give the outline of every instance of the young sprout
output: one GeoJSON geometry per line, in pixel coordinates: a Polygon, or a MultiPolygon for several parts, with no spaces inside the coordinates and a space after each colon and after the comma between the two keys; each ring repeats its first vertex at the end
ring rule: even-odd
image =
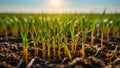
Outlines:
{"type": "Polygon", "coordinates": [[[45,19],[44,21],[45,17],[43,14],[43,10],[42,13],[41,18],[38,19],[40,19],[39,24],[40,29],[39,27],[40,31],[41,29],[40,34],[42,45],[42,57],[45,58],[47,54],[46,39],[47,34],[46,31],[46,23],[45,19]]]}
{"type": "Polygon", "coordinates": [[[29,31],[32,36],[33,34],[33,38],[36,33],[36,25],[35,25],[37,22],[35,20],[31,19],[28,20],[29,27],[29,31]]]}
{"type": "Polygon", "coordinates": [[[113,25],[113,20],[110,20],[107,24],[107,41],[109,41],[109,37],[110,31],[113,25]]]}
{"type": "Polygon", "coordinates": [[[57,23],[57,26],[60,28],[57,28],[58,33],[57,34],[56,39],[57,37],[58,47],[58,52],[57,53],[59,58],[60,58],[61,52],[62,39],[62,34],[61,33],[63,29],[62,23],[57,23]]]}
{"type": "Polygon", "coordinates": [[[57,36],[58,42],[58,57],[60,58],[61,53],[61,49],[62,41],[62,36],[60,35],[61,36],[57,36]]]}
{"type": "Polygon", "coordinates": [[[52,43],[53,51],[54,59],[56,55],[56,47],[57,35],[56,37],[57,33],[58,28],[57,30],[58,26],[57,28],[58,25],[57,22],[58,24],[57,19],[53,19],[53,21],[52,21],[50,26],[55,26],[50,28],[51,29],[52,37],[51,35],[52,39],[52,43]]]}
{"type": "Polygon", "coordinates": [[[70,59],[71,61],[72,59],[72,57],[70,51],[66,45],[65,44],[64,42],[62,45],[65,51],[70,59]]]}
{"type": "MultiPolygon", "coordinates": [[[[100,23],[101,35],[101,49],[103,49],[104,48],[103,43],[104,32],[105,24],[107,21],[107,19],[106,19],[102,20],[102,22],[100,23]]],[[[105,13],[106,9],[105,9],[102,16],[103,18],[105,15],[105,13]]]]}
{"type": "Polygon", "coordinates": [[[28,51],[29,45],[28,38],[28,34],[27,25],[26,27],[27,23],[20,22],[19,24],[20,26],[21,34],[20,32],[22,39],[23,51],[23,57],[26,64],[28,63],[28,51]]]}
{"type": "Polygon", "coordinates": [[[107,33],[107,28],[108,30],[107,25],[109,21],[109,19],[108,18],[104,18],[103,23],[104,21],[104,33],[103,31],[104,35],[102,36],[106,37],[107,33]]]}
{"type": "Polygon", "coordinates": [[[5,19],[4,17],[2,21],[2,17],[0,20],[1,24],[0,23],[2,30],[1,28],[1,32],[4,32],[5,38],[5,40],[8,40],[8,29],[7,31],[8,27],[8,23],[9,25],[10,23],[7,18],[5,19]]]}
{"type": "Polygon", "coordinates": [[[84,30],[83,31],[83,26],[86,27],[82,24],[84,23],[85,25],[85,21],[83,17],[81,21],[81,25],[82,37],[82,49],[80,51],[82,54],[82,58],[84,58],[85,54],[84,46],[85,40],[85,33],[83,32],[84,30]]]}
{"type": "Polygon", "coordinates": [[[101,31],[101,49],[105,48],[104,47],[103,44],[103,40],[104,34],[103,36],[104,32],[104,22],[105,24],[104,20],[103,23],[102,21],[100,25],[101,31]]]}
{"type": "Polygon", "coordinates": [[[72,54],[75,54],[77,43],[78,37],[75,37],[75,33],[76,23],[75,19],[72,20],[73,23],[71,23],[70,30],[72,43],[71,48],[72,54]]]}
{"type": "Polygon", "coordinates": [[[72,42],[71,48],[72,54],[74,54],[74,50],[75,46],[74,47],[75,39],[74,35],[75,31],[75,26],[74,28],[75,25],[73,24],[75,23],[71,24],[70,30],[71,34],[71,38],[72,42]]]}
{"type": "Polygon", "coordinates": [[[42,55],[43,53],[42,57],[45,58],[46,54],[46,47],[45,42],[46,44],[45,36],[45,32],[41,31],[40,34],[42,45],[42,55]]]}
{"type": "Polygon", "coordinates": [[[23,55],[25,56],[23,56],[26,63],[28,63],[28,53],[29,43],[27,38],[28,36],[28,32],[24,30],[24,31],[21,32],[22,41],[23,49],[23,55]]]}
{"type": "Polygon", "coordinates": [[[46,39],[47,51],[47,57],[50,58],[51,52],[51,47],[50,43],[51,39],[51,35],[48,23],[46,23],[46,25],[47,29],[45,31],[46,35],[46,39]]]}
{"type": "Polygon", "coordinates": [[[35,51],[35,56],[38,56],[38,43],[40,39],[40,33],[41,31],[39,29],[34,37],[33,34],[31,34],[34,45],[35,49],[34,53],[35,51]]]}
{"type": "Polygon", "coordinates": [[[91,25],[92,32],[91,33],[91,47],[94,43],[94,35],[96,22],[93,21],[91,25]]]}
{"type": "Polygon", "coordinates": [[[114,36],[115,36],[119,37],[120,27],[120,22],[119,24],[120,20],[118,20],[115,22],[114,29],[115,29],[114,32],[114,36]]]}
{"type": "Polygon", "coordinates": [[[96,22],[96,30],[97,34],[96,35],[98,39],[100,35],[100,21],[98,19],[96,22]]]}
{"type": "Polygon", "coordinates": [[[117,36],[119,37],[120,35],[120,26],[119,28],[120,24],[119,22],[118,25],[119,23],[118,28],[117,36]]]}
{"type": "Polygon", "coordinates": [[[35,56],[38,56],[38,43],[40,39],[40,35],[41,31],[38,27],[38,29],[36,29],[34,20],[33,22],[29,22],[29,28],[31,28],[30,32],[31,36],[35,49],[34,53],[35,51],[35,56]]]}
{"type": "Polygon", "coordinates": [[[18,36],[18,30],[19,32],[18,25],[18,21],[16,17],[13,18],[15,19],[10,19],[10,23],[11,21],[10,26],[10,31],[11,29],[12,36],[17,38],[18,36]]]}
{"type": "Polygon", "coordinates": [[[91,30],[88,30],[89,25],[90,24],[86,22],[85,19],[86,18],[82,18],[81,22],[82,34],[82,49],[80,51],[82,54],[82,58],[86,57],[85,56],[85,50],[84,46],[86,41],[86,37],[89,32],[91,32],[91,30]]]}
{"type": "Polygon", "coordinates": [[[65,55],[69,56],[70,60],[72,58],[69,50],[68,47],[67,34],[69,27],[70,29],[71,23],[73,23],[71,19],[68,23],[64,23],[63,22],[64,26],[62,24],[58,25],[60,26],[60,31],[57,36],[58,39],[59,37],[58,42],[58,48],[59,46],[58,50],[59,52],[58,51],[58,56],[60,56],[60,45],[61,47],[64,43],[63,49],[64,47],[65,53],[64,51],[65,55]],[[62,39],[64,39],[64,42],[62,42],[62,39]]]}
{"type": "Polygon", "coordinates": [[[35,52],[36,54],[34,55],[38,56],[38,43],[40,39],[40,36],[41,30],[39,29],[36,34],[35,39],[35,52]]]}
{"type": "MultiPolygon", "coordinates": [[[[72,25],[73,22],[73,19],[71,20],[69,22],[65,24],[63,28],[63,31],[62,31],[62,37],[63,37],[65,45],[66,44],[67,47],[68,47],[68,39],[67,39],[67,36],[68,34],[67,34],[70,27],[72,25]]],[[[74,46],[71,46],[72,52],[74,52],[74,46]],[[73,48],[72,47],[73,47],[73,48]]],[[[74,34],[74,30],[73,30],[73,34],[74,34]]],[[[65,54],[66,54],[66,51],[65,54]]],[[[74,37],[74,35],[73,36],[74,37]]],[[[73,39],[74,39],[74,38],[73,39]]]]}
{"type": "Polygon", "coordinates": [[[77,31],[77,35],[76,33],[74,37],[76,38],[75,41],[75,52],[76,52],[79,41],[78,43],[79,39],[79,37],[82,31],[82,28],[81,23],[79,18],[78,21],[79,22],[77,22],[75,27],[77,31]]]}
{"type": "Polygon", "coordinates": [[[50,58],[51,50],[50,52],[51,48],[50,41],[49,37],[46,41],[47,47],[47,54],[48,58],[50,58]]]}
{"type": "Polygon", "coordinates": [[[3,22],[1,21],[3,21],[1,17],[0,18],[0,33],[1,35],[4,31],[3,28],[3,22]]]}
{"type": "Polygon", "coordinates": [[[52,36],[52,40],[53,50],[54,59],[56,55],[56,42],[55,37],[52,36]]]}
{"type": "Polygon", "coordinates": [[[86,37],[85,39],[85,33],[82,33],[82,48],[80,52],[82,53],[82,58],[84,58],[85,54],[85,49],[84,46],[86,37]]]}

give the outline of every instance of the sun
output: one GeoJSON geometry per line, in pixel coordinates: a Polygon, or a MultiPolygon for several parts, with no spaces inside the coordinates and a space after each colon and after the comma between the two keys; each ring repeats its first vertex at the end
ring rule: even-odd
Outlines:
{"type": "Polygon", "coordinates": [[[61,0],[51,0],[51,4],[54,6],[59,6],[61,4],[61,0]]]}
{"type": "Polygon", "coordinates": [[[62,11],[64,3],[63,0],[46,0],[47,1],[47,5],[48,7],[47,8],[49,9],[46,9],[50,12],[57,12],[57,13],[61,11],[62,11]]]}

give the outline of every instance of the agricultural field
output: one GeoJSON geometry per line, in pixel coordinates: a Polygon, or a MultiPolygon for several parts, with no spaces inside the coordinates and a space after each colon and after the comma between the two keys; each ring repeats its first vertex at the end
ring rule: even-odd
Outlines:
{"type": "Polygon", "coordinates": [[[68,13],[62,14],[44,14],[46,13],[40,14],[0,14],[0,68],[119,68],[120,66],[120,14],[105,14],[105,12],[102,14],[66,14],[68,13]]]}

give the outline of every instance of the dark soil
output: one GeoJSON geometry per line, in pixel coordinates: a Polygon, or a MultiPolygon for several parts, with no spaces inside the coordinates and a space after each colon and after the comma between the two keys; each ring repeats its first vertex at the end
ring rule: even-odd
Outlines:
{"type": "MultiPolygon", "coordinates": [[[[20,38],[8,37],[10,38],[6,41],[1,35],[0,40],[0,68],[27,68],[25,67],[30,68],[120,68],[120,37],[110,37],[110,41],[108,42],[104,41],[104,47],[105,47],[104,49],[100,49],[100,39],[97,39],[97,37],[94,41],[94,45],[92,46],[90,46],[90,38],[87,38],[88,41],[86,42],[85,47],[85,59],[81,58],[81,55],[79,51],[80,51],[81,46],[81,42],[79,39],[80,43],[79,41],[79,46],[77,47],[78,53],[74,54],[76,55],[72,55],[74,60],[70,61],[69,57],[65,56],[63,52],[62,52],[61,53],[61,57],[57,57],[53,58],[53,54],[51,50],[51,56],[48,60],[47,56],[46,58],[42,58],[41,43],[40,41],[39,44],[39,56],[35,57],[34,54],[34,49],[35,49],[32,43],[30,44],[29,49],[29,59],[28,57],[29,62],[28,64],[24,64],[26,63],[23,60],[23,56],[22,49],[23,51],[22,44],[22,39],[20,38]],[[29,64],[33,59],[33,62],[32,65],[29,65],[29,64]]],[[[62,48],[61,50],[62,51],[62,48]]]]}

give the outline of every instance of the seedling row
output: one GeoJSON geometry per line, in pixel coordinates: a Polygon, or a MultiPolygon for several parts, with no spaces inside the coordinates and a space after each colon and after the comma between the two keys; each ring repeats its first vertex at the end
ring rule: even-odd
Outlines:
{"type": "MultiPolygon", "coordinates": [[[[68,57],[70,60],[71,62],[75,57],[76,54],[77,56],[78,57],[85,58],[87,57],[86,54],[85,46],[92,47],[96,46],[95,39],[98,39],[100,42],[97,47],[99,50],[103,50],[107,46],[103,43],[106,42],[108,43],[111,42],[111,37],[120,37],[120,15],[118,14],[106,14],[102,13],[104,14],[41,14],[37,15],[25,14],[22,15],[16,14],[17,15],[13,14],[1,14],[0,17],[0,33],[1,37],[4,37],[5,41],[9,41],[9,37],[20,38],[21,38],[21,41],[23,49],[23,59],[26,64],[27,64],[31,61],[28,60],[29,56],[29,48],[31,47],[31,43],[34,48],[34,57],[39,57],[41,54],[42,58],[45,58],[49,59],[52,57],[53,59],[57,57],[59,58],[68,57]]],[[[95,57],[97,54],[96,52],[96,54],[95,57]]]]}

